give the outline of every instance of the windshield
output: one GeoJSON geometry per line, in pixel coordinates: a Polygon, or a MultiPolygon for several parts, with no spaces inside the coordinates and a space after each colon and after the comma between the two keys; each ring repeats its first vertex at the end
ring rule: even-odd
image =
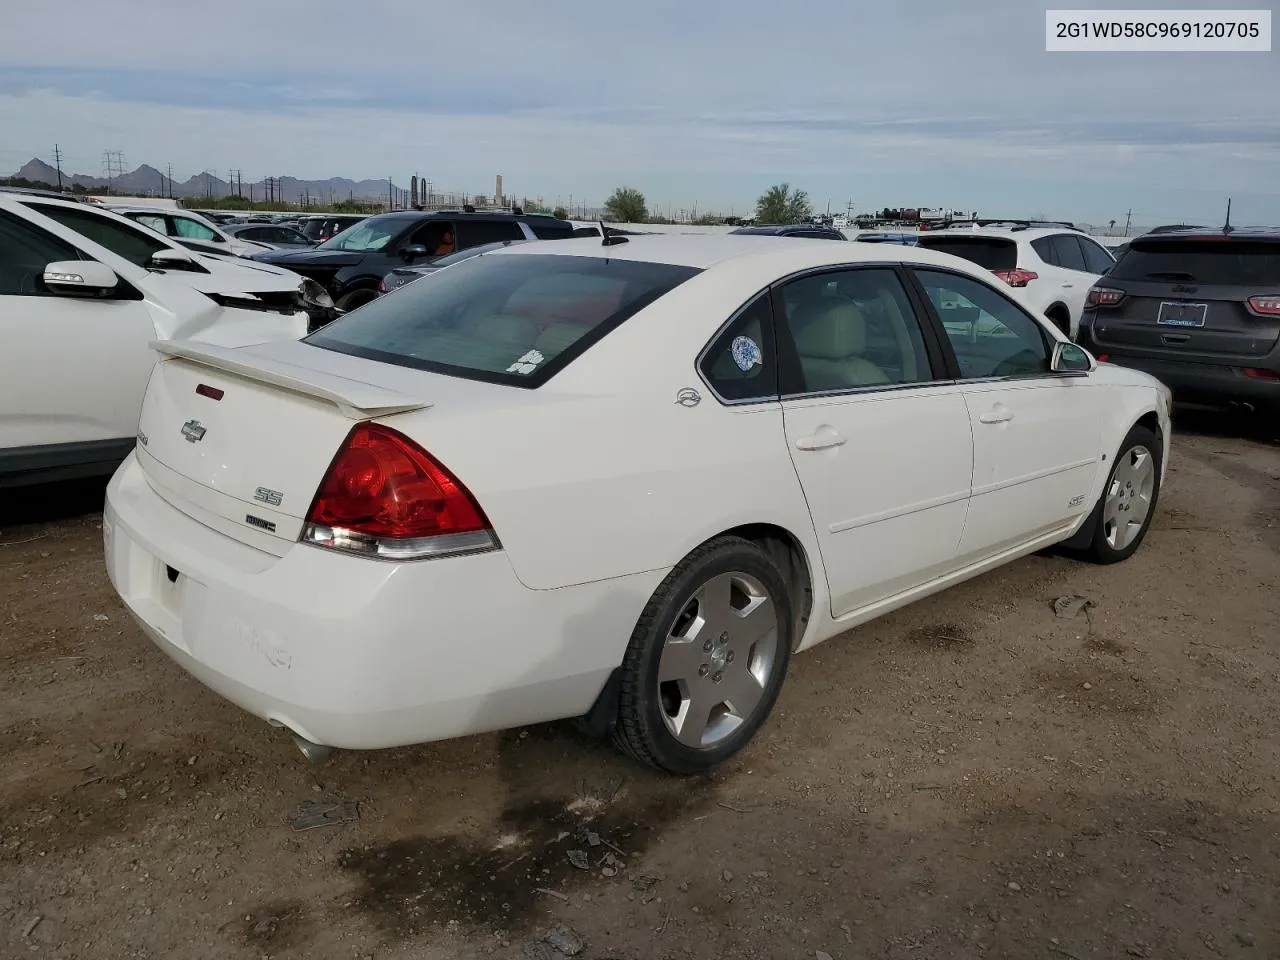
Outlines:
{"type": "Polygon", "coordinates": [[[372,218],[352,225],[318,246],[316,249],[355,252],[381,252],[403,228],[405,222],[398,217],[387,220],[372,218]]]}
{"type": "Polygon", "coordinates": [[[506,254],[471,258],[449,270],[437,270],[405,286],[392,297],[381,297],[336,321],[306,340],[317,346],[374,360],[469,378],[526,387],[539,386],[624,320],[699,272],[696,268],[594,257],[506,254]]]}
{"type": "Polygon", "coordinates": [[[1280,286],[1280,242],[1221,239],[1169,239],[1140,239],[1133,241],[1110,272],[1111,277],[1122,280],[1179,281],[1213,285],[1280,286]]]}

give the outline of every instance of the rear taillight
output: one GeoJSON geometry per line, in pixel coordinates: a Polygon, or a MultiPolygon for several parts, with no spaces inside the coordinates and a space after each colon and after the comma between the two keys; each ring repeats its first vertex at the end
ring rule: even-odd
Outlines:
{"type": "Polygon", "coordinates": [[[1280,372],[1266,369],[1250,368],[1245,368],[1244,372],[1247,377],[1254,379],[1272,381],[1280,381],[1280,372]]]}
{"type": "Polygon", "coordinates": [[[1025,287],[1032,281],[1038,278],[1038,273],[1018,268],[1011,270],[999,270],[993,271],[994,275],[1011,286],[1018,288],[1025,287]]]}
{"type": "Polygon", "coordinates": [[[1252,296],[1246,302],[1248,311],[1257,316],[1280,317],[1280,295],[1252,296]]]}
{"type": "Polygon", "coordinates": [[[1118,289],[1095,286],[1089,290],[1086,296],[1086,306],[1097,308],[1109,308],[1118,306],[1127,296],[1126,292],[1118,289]]]}
{"type": "Polygon", "coordinates": [[[378,424],[364,423],[353,428],[328,470],[309,510],[301,539],[305,543],[386,560],[412,560],[492,550],[500,546],[485,514],[466,487],[430,454],[398,431],[378,424]]]}

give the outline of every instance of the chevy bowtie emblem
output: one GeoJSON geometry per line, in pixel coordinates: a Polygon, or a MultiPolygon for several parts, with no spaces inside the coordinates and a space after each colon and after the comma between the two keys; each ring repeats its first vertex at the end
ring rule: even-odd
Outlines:
{"type": "Polygon", "coordinates": [[[193,443],[199,442],[204,436],[206,432],[206,428],[198,421],[193,419],[186,422],[181,429],[182,434],[187,441],[193,443]]]}

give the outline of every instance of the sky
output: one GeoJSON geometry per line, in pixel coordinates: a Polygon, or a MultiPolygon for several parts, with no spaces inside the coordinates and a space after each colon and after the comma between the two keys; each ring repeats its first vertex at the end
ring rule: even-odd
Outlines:
{"type": "MultiPolygon", "coordinates": [[[[416,172],[438,189],[490,194],[499,172],[508,194],[598,204],[619,184],[640,188],[653,210],[746,211],[769,185],[784,181],[807,191],[817,209],[943,206],[995,215],[1125,222],[1220,221],[1230,195],[1235,223],[1280,222],[1280,45],[1268,53],[1049,53],[1045,51],[1045,5],[1023,0],[648,0],[632,5],[585,0],[485,0],[431,5],[417,0],[221,0],[215,5],[159,0],[58,0],[56,21],[35,0],[11,0],[0,33],[0,175],[60,145],[66,171],[101,175],[103,150],[122,150],[127,166],[172,164],[175,177],[238,168],[246,181],[268,176],[386,178],[405,186],[416,172]]],[[[1237,8],[1248,4],[1199,0],[1194,8],[1237,8]]],[[[1123,9],[1174,5],[1125,2],[1123,9]]]]}

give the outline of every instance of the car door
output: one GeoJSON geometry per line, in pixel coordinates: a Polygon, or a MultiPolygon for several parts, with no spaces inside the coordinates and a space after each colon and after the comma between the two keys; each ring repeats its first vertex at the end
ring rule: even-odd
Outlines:
{"type": "Polygon", "coordinates": [[[959,388],[946,372],[935,332],[921,325],[898,268],[884,266],[826,271],[793,279],[774,290],[785,431],[791,458],[807,499],[828,580],[832,617],[842,617],[942,574],[953,567],[963,528],[972,472],[972,450],[968,410],[959,388]]]}
{"type": "Polygon", "coordinates": [[[462,250],[495,242],[526,239],[524,233],[517,222],[513,220],[472,220],[468,219],[457,224],[457,231],[455,235],[456,250],[462,250]]]}
{"type": "Polygon", "coordinates": [[[1046,291],[1047,303],[1057,300],[1067,307],[1070,323],[1069,331],[1071,338],[1075,338],[1088,291],[1098,278],[1088,270],[1086,259],[1078,235],[1070,233],[1060,233],[1045,236],[1033,241],[1033,247],[1041,258],[1055,267],[1050,291],[1046,291]]]}
{"type": "Polygon", "coordinates": [[[1101,425],[1105,410],[1105,392],[1088,373],[1055,374],[1049,370],[1053,339],[1045,326],[999,290],[975,278],[938,268],[911,268],[939,324],[968,408],[974,448],[972,492],[958,554],[965,565],[1016,547],[1064,527],[1093,507],[1087,499],[1101,461],[1101,425]]]}
{"type": "Polygon", "coordinates": [[[42,469],[118,452],[122,458],[135,437],[140,405],[150,369],[156,358],[148,346],[157,333],[144,300],[67,297],[47,292],[41,280],[46,263],[92,259],[71,243],[12,213],[0,210],[0,343],[5,344],[0,353],[0,474],[15,469],[42,469]]]}

